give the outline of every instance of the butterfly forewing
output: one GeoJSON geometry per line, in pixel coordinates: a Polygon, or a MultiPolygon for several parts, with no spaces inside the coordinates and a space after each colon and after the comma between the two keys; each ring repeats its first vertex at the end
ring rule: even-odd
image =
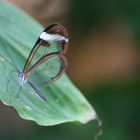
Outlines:
{"type": "MultiPolygon", "coordinates": [[[[49,48],[54,48],[58,51],[56,52],[61,52],[63,55],[66,51],[68,46],[68,34],[66,30],[62,25],[58,24],[52,24],[46,28],[42,33],[41,38],[44,38],[44,40],[49,42],[49,44],[57,44],[49,48]],[[46,38],[45,36],[46,34],[46,38]]],[[[51,49],[48,51],[52,52],[51,49]]]]}
{"type": "Polygon", "coordinates": [[[62,26],[58,24],[53,24],[49,26],[41,33],[41,34],[38,39],[30,53],[28,57],[24,67],[23,72],[24,73],[30,69],[35,63],[39,61],[42,57],[52,53],[59,53],[63,54],[65,53],[68,46],[68,34],[65,28],[62,26]]]}
{"type": "Polygon", "coordinates": [[[68,34],[65,28],[61,25],[56,23],[57,24],[52,24],[45,29],[44,32],[48,32],[50,34],[58,34],[65,37],[66,38],[68,38],[68,34]]]}
{"type": "Polygon", "coordinates": [[[67,63],[66,59],[63,55],[57,54],[54,54],[47,56],[41,59],[40,62],[39,62],[31,68],[28,72],[31,75],[28,80],[34,85],[37,87],[45,87],[52,83],[53,82],[58,78],[59,78],[66,68],[67,67],[67,63]]]}

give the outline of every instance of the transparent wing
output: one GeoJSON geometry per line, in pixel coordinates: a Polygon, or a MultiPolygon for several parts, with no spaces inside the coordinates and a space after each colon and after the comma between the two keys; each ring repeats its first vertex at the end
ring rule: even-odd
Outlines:
{"type": "Polygon", "coordinates": [[[30,75],[28,79],[28,81],[30,81],[34,86],[39,87],[45,87],[52,83],[60,77],[63,73],[67,67],[67,62],[66,58],[62,55],[57,53],[58,54],[52,54],[44,57],[38,62],[28,71],[24,74],[30,75]]]}
{"type": "Polygon", "coordinates": [[[52,24],[46,28],[41,34],[38,39],[31,51],[26,61],[23,71],[23,73],[30,69],[34,64],[42,58],[42,57],[51,53],[58,53],[58,52],[62,54],[64,54],[65,53],[68,46],[68,34],[65,28],[62,26],[58,24],[52,24]]]}

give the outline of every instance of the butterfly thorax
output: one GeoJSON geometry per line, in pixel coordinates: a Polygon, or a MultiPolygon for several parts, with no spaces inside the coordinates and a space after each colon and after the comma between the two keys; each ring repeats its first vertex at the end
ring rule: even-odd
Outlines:
{"type": "Polygon", "coordinates": [[[18,71],[17,75],[19,78],[19,84],[22,85],[26,83],[27,81],[27,77],[23,74],[25,73],[19,72],[18,71]]]}

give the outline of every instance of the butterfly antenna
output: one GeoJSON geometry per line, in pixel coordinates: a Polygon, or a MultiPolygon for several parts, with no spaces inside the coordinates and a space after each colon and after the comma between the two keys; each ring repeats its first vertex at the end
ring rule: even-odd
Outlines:
{"type": "Polygon", "coordinates": [[[14,65],[6,58],[1,55],[0,56],[0,57],[6,61],[6,62],[12,66],[18,71],[17,67],[14,65]]]}

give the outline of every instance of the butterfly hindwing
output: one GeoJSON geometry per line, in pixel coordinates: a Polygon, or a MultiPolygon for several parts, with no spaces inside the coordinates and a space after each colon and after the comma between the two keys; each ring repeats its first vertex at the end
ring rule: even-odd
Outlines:
{"type": "Polygon", "coordinates": [[[40,86],[45,87],[52,83],[57,79],[60,77],[67,67],[67,61],[64,55],[58,54],[58,53],[56,54],[51,54],[42,58],[39,62],[34,65],[28,72],[27,70],[27,74],[31,75],[28,80],[32,82],[35,86],[40,86]]]}

